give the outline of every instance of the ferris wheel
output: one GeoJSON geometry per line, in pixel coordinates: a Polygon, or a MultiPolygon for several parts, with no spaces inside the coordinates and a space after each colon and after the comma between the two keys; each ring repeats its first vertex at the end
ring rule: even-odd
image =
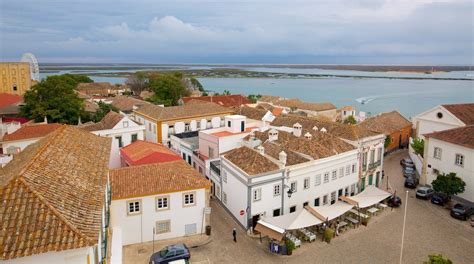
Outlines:
{"type": "Polygon", "coordinates": [[[30,65],[30,71],[31,79],[34,80],[38,81],[40,80],[39,71],[39,67],[38,62],[35,56],[31,53],[25,53],[22,55],[21,62],[28,62],[30,65]]]}

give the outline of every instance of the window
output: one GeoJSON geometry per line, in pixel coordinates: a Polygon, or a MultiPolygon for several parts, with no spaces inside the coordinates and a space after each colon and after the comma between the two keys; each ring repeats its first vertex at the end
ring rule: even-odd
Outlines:
{"type": "Polygon", "coordinates": [[[375,159],[375,149],[372,149],[370,152],[370,164],[373,164],[375,159]]]}
{"type": "Polygon", "coordinates": [[[280,209],[274,209],[273,212],[273,217],[281,216],[280,215],[280,209]]]}
{"type": "Polygon", "coordinates": [[[362,164],[362,169],[364,172],[367,168],[366,169],[367,165],[367,157],[368,153],[366,152],[363,153],[362,164]]]}
{"type": "Polygon", "coordinates": [[[464,156],[461,154],[456,154],[455,160],[455,164],[461,167],[463,167],[464,161],[464,156]]]}
{"type": "Polygon", "coordinates": [[[227,183],[227,173],[224,169],[224,171],[222,171],[222,178],[223,182],[227,183]]]}
{"type": "Polygon", "coordinates": [[[380,162],[382,158],[382,147],[379,147],[378,149],[377,162],[380,162]]]}
{"type": "Polygon", "coordinates": [[[262,200],[261,199],[261,188],[256,188],[258,189],[253,190],[253,200],[254,202],[262,200]]]}
{"type": "Polygon", "coordinates": [[[441,159],[441,156],[442,152],[441,148],[437,147],[434,148],[434,153],[433,157],[437,159],[441,159]]]}
{"type": "Polygon", "coordinates": [[[156,126],[157,125],[153,124],[153,133],[156,133],[156,126]]]}
{"type": "Polygon", "coordinates": [[[218,185],[216,185],[215,194],[216,196],[220,198],[221,196],[220,190],[220,186],[218,185]]]}
{"type": "Polygon", "coordinates": [[[303,208],[309,204],[309,202],[304,202],[303,204],[303,208]]]}
{"type": "Polygon", "coordinates": [[[323,198],[323,205],[326,205],[328,202],[328,195],[324,195],[323,198]]]}
{"type": "Polygon", "coordinates": [[[128,128],[129,126],[129,122],[127,121],[123,121],[123,126],[124,128],[128,128]]]}
{"type": "Polygon", "coordinates": [[[350,195],[353,196],[355,195],[355,184],[352,184],[350,190],[351,190],[350,193],[351,191],[350,195]]]}
{"type": "Polygon", "coordinates": [[[170,232],[170,220],[166,220],[162,221],[157,221],[156,224],[156,234],[159,234],[166,233],[170,232]]]}
{"type": "Polygon", "coordinates": [[[132,201],[127,201],[127,205],[128,207],[127,211],[128,215],[132,215],[141,213],[141,200],[134,200],[132,201]]]}
{"type": "Polygon", "coordinates": [[[118,144],[119,148],[123,147],[122,137],[121,136],[118,136],[114,138],[118,141],[118,144]]]}
{"type": "Polygon", "coordinates": [[[314,198],[314,206],[319,206],[320,204],[320,198],[316,198],[315,200],[314,198]]]}
{"type": "Polygon", "coordinates": [[[152,124],[151,123],[147,124],[149,125],[148,128],[148,129],[151,133],[152,129],[152,124]]]}
{"type": "Polygon", "coordinates": [[[183,194],[184,206],[191,206],[195,205],[195,194],[194,192],[192,193],[185,193],[183,194]]]}
{"type": "Polygon", "coordinates": [[[339,176],[340,178],[344,176],[344,167],[341,167],[339,170],[339,176]]]}
{"type": "Polygon", "coordinates": [[[227,127],[231,127],[231,121],[228,121],[227,123],[227,127]]]}
{"type": "Polygon", "coordinates": [[[169,209],[169,196],[158,196],[160,197],[156,197],[156,210],[165,210],[169,209]]]}
{"type": "Polygon", "coordinates": [[[17,91],[17,85],[15,83],[13,86],[13,91],[17,91]]]}
{"type": "Polygon", "coordinates": [[[191,131],[190,130],[190,124],[185,124],[185,132],[191,131]]]}
{"type": "Polygon", "coordinates": [[[329,172],[325,172],[324,175],[324,183],[330,182],[329,181],[329,172]]]}
{"type": "Polygon", "coordinates": [[[308,177],[304,179],[304,189],[308,189],[310,186],[310,178],[308,177]]]}
{"type": "Polygon", "coordinates": [[[331,204],[334,204],[336,201],[336,192],[332,192],[331,195],[331,204]]]}
{"type": "Polygon", "coordinates": [[[351,172],[354,173],[356,172],[356,164],[352,164],[352,168],[351,172]]]}
{"type": "Polygon", "coordinates": [[[183,160],[186,160],[186,153],[183,152],[182,155],[183,160]]]}
{"type": "Polygon", "coordinates": [[[281,195],[281,185],[279,184],[275,184],[273,187],[273,195],[276,196],[277,196],[281,195]]]}
{"type": "Polygon", "coordinates": [[[290,209],[290,213],[292,213],[296,211],[296,206],[291,206],[290,209]]]}
{"type": "Polygon", "coordinates": [[[352,166],[348,165],[347,164],[345,172],[346,176],[350,174],[351,172],[351,167],[352,166]]]}
{"type": "Polygon", "coordinates": [[[321,174],[319,174],[315,176],[315,186],[317,186],[321,184],[321,174]]]}
{"type": "Polygon", "coordinates": [[[209,158],[214,158],[214,149],[213,148],[209,146],[208,148],[209,158]]]}
{"type": "Polygon", "coordinates": [[[132,143],[138,140],[138,135],[136,134],[132,134],[131,137],[131,141],[132,143]]]}
{"type": "Polygon", "coordinates": [[[349,196],[349,187],[346,187],[345,190],[345,196],[349,196]]]}
{"type": "Polygon", "coordinates": [[[290,185],[292,191],[294,194],[297,190],[297,182],[291,182],[290,185]]]}
{"type": "Polygon", "coordinates": [[[188,164],[192,165],[191,164],[192,162],[191,157],[189,154],[187,157],[188,164]]]}
{"type": "Polygon", "coordinates": [[[331,181],[332,180],[336,180],[337,178],[337,170],[333,170],[332,173],[331,181]]]}
{"type": "Polygon", "coordinates": [[[223,192],[222,195],[222,202],[225,204],[227,204],[227,196],[226,192],[223,192]]]}

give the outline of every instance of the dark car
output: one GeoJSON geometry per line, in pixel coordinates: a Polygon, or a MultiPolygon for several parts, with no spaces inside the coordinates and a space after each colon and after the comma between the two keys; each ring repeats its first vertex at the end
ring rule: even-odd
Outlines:
{"type": "Polygon", "coordinates": [[[404,167],[404,168],[407,167],[415,168],[415,166],[413,162],[410,158],[405,158],[401,160],[400,161],[400,165],[404,167]]]}
{"type": "Polygon", "coordinates": [[[417,187],[418,183],[418,179],[415,177],[407,177],[405,180],[404,186],[408,188],[409,188],[413,189],[417,187]]]}
{"type": "Polygon", "coordinates": [[[392,196],[388,201],[388,205],[391,207],[399,207],[402,203],[401,198],[395,195],[392,195],[392,196]]]}
{"type": "Polygon", "coordinates": [[[447,195],[443,193],[442,193],[437,192],[433,194],[431,198],[431,203],[443,206],[443,205],[447,203],[448,201],[449,200],[447,195]]]}
{"type": "Polygon", "coordinates": [[[434,190],[428,187],[424,186],[420,187],[416,190],[416,198],[424,199],[428,199],[433,195],[434,191],[434,190]]]}
{"type": "Polygon", "coordinates": [[[474,214],[474,208],[469,207],[469,206],[458,203],[459,204],[455,204],[453,208],[451,210],[450,215],[454,218],[462,220],[467,220],[467,218],[474,214]]]}
{"type": "Polygon", "coordinates": [[[183,259],[185,260],[189,260],[190,258],[190,254],[189,250],[186,245],[182,244],[174,244],[176,245],[171,245],[166,247],[155,253],[150,257],[150,264],[166,264],[170,262],[183,259]]]}
{"type": "Polygon", "coordinates": [[[411,167],[406,167],[402,169],[402,170],[404,177],[408,177],[416,175],[415,174],[415,169],[411,167]]]}

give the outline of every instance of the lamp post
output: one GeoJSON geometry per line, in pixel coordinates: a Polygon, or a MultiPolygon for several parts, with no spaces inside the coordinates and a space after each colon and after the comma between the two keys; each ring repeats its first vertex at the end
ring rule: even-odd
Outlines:
{"type": "Polygon", "coordinates": [[[400,258],[399,263],[401,264],[402,262],[403,255],[404,237],[405,233],[406,217],[407,211],[408,195],[409,191],[407,189],[406,193],[405,202],[404,217],[402,231],[402,238],[401,245],[400,258]]]}
{"type": "Polygon", "coordinates": [[[293,193],[293,191],[291,187],[287,185],[284,185],[284,188],[288,188],[289,190],[287,192],[288,198],[292,198],[291,197],[293,193]]]}

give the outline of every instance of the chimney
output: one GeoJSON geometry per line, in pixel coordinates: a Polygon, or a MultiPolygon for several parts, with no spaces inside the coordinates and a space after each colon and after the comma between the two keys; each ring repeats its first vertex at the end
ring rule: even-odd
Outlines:
{"type": "Polygon", "coordinates": [[[44,116],[44,120],[43,123],[48,124],[48,121],[47,116],[44,116]]]}
{"type": "Polygon", "coordinates": [[[322,133],[326,133],[328,131],[324,128],[324,127],[320,129],[322,130],[320,130],[322,133]]]}
{"type": "Polygon", "coordinates": [[[313,139],[312,138],[312,133],[311,135],[308,131],[307,133],[305,133],[304,137],[309,140],[313,139]]]}
{"type": "Polygon", "coordinates": [[[296,122],[293,126],[293,135],[297,137],[300,137],[302,133],[302,128],[301,124],[297,123],[296,122]]]}
{"type": "Polygon", "coordinates": [[[279,161],[283,163],[285,165],[286,165],[287,159],[287,154],[283,151],[282,150],[279,154],[279,161]]]}
{"type": "Polygon", "coordinates": [[[257,149],[261,155],[264,155],[265,154],[264,147],[261,145],[257,147],[257,149]]]}
{"type": "Polygon", "coordinates": [[[316,126],[315,125],[312,129],[315,131],[318,131],[318,127],[316,126]]]}
{"type": "Polygon", "coordinates": [[[278,140],[278,131],[274,129],[271,129],[268,133],[268,140],[271,141],[269,142],[274,141],[278,140]]]}

